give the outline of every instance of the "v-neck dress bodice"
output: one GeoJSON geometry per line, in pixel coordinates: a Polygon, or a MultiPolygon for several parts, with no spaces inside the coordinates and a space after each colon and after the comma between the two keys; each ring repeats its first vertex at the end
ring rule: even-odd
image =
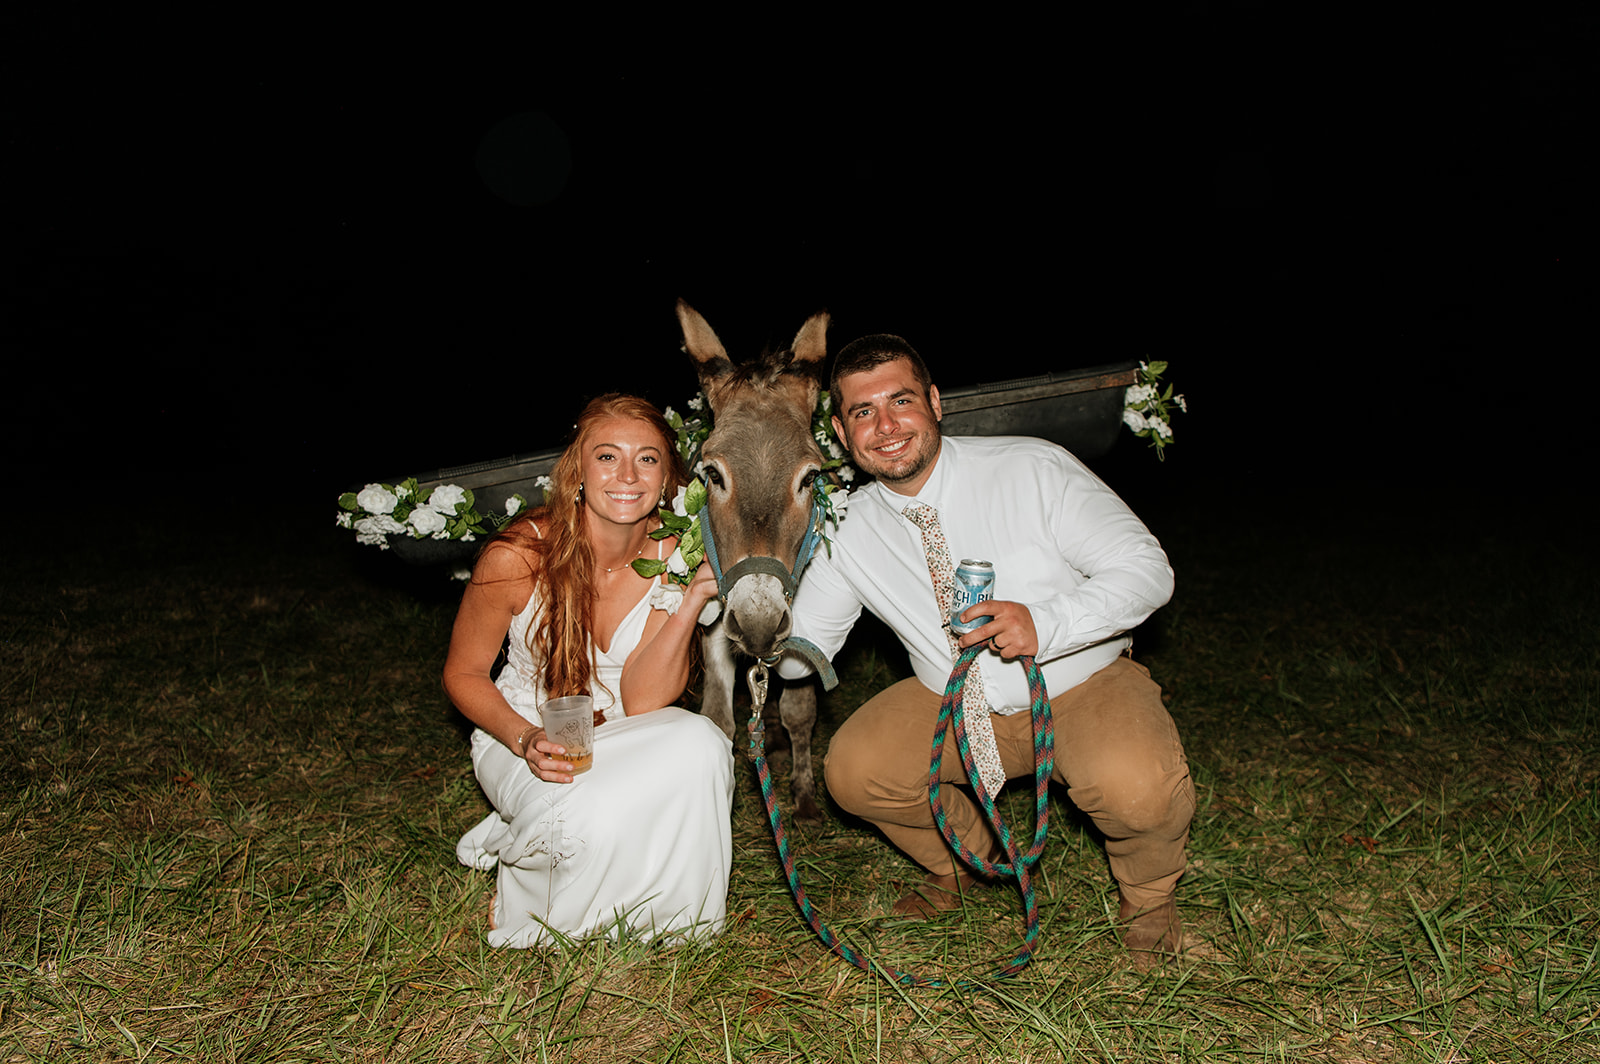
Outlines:
{"type": "MultiPolygon", "coordinates": [[[[547,700],[542,684],[542,670],[528,646],[527,633],[538,612],[536,596],[513,619],[510,627],[507,651],[507,662],[495,684],[513,708],[530,723],[543,724],[537,707],[547,700]]],[[[620,700],[620,683],[623,667],[642,637],[650,611],[648,590],[619,624],[605,652],[592,642],[594,673],[590,691],[597,711],[602,711],[608,722],[620,719],[626,714],[620,700]]]]}

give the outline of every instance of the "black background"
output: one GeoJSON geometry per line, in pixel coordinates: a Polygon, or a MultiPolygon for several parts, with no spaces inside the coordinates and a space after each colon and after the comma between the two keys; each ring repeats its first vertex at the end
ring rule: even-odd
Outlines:
{"type": "Polygon", "coordinates": [[[1303,15],[1256,3],[1194,3],[1050,20],[840,22],[796,10],[734,25],[682,15],[574,20],[545,15],[186,16],[8,15],[4,143],[8,192],[0,254],[8,390],[5,446],[19,475],[100,506],[156,483],[197,504],[245,482],[307,500],[309,518],[325,525],[334,494],[360,482],[556,444],[587,396],[618,388],[677,405],[694,391],[671,308],[680,295],[701,309],[736,353],[787,341],[811,310],[833,313],[832,348],[870,331],[905,335],[947,386],[1130,358],[1163,358],[1193,407],[1160,474],[1177,483],[1474,482],[1554,478],[1587,453],[1592,349],[1596,17],[1577,5],[1530,9],[1514,17],[1303,15]]]}

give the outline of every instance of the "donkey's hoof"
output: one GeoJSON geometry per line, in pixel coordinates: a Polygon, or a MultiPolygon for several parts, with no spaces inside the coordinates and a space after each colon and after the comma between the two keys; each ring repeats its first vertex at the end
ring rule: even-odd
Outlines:
{"type": "Polygon", "coordinates": [[[796,797],[796,805],[795,816],[797,820],[812,824],[822,823],[824,817],[814,798],[809,795],[801,795],[796,797]]]}

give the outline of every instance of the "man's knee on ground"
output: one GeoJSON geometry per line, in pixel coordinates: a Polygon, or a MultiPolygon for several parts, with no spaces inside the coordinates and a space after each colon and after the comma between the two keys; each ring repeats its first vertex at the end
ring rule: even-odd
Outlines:
{"type": "Polygon", "coordinates": [[[1180,828],[1192,819],[1194,807],[1193,790],[1186,774],[1175,778],[1160,774],[1146,774],[1099,781],[1096,785],[1072,789],[1072,796],[1076,804],[1105,827],[1105,821],[1115,822],[1126,835],[1134,836],[1180,828]]]}
{"type": "Polygon", "coordinates": [[[873,750],[854,744],[845,746],[835,743],[830,748],[824,760],[824,778],[828,793],[837,805],[854,815],[862,815],[876,804],[871,786],[875,769],[882,768],[873,750]]]}

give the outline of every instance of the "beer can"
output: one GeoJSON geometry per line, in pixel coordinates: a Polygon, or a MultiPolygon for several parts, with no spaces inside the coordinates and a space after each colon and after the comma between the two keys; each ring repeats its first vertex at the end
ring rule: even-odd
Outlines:
{"type": "Polygon", "coordinates": [[[951,630],[959,634],[966,634],[990,622],[993,616],[982,616],[964,623],[959,619],[962,612],[973,605],[993,599],[995,574],[992,563],[984,560],[963,559],[955,570],[950,621],[951,630]]]}

